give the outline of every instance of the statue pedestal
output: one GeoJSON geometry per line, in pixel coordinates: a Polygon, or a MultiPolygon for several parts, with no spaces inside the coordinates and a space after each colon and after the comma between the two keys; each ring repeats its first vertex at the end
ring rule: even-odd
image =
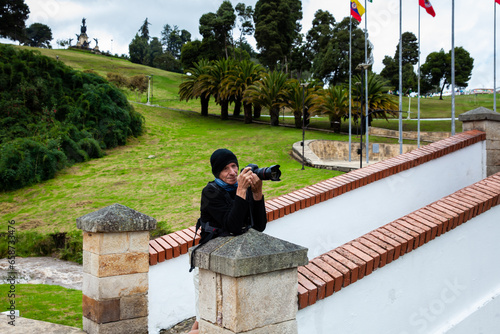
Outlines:
{"type": "Polygon", "coordinates": [[[88,48],[88,47],[90,43],[88,41],[88,36],[84,33],[82,33],[79,37],[78,41],[76,45],[77,47],[88,48]]]}

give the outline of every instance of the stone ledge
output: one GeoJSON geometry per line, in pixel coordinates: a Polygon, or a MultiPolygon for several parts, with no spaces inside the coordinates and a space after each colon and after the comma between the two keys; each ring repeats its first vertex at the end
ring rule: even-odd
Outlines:
{"type": "Polygon", "coordinates": [[[487,120],[500,121],[500,113],[496,112],[493,111],[484,107],[480,107],[475,109],[459,115],[459,120],[463,122],[466,121],[476,121],[487,120]]]}
{"type": "Polygon", "coordinates": [[[195,263],[199,268],[208,270],[232,277],[239,277],[286,269],[300,266],[308,263],[307,254],[307,248],[279,239],[257,231],[253,229],[251,229],[242,235],[235,237],[221,237],[211,241],[199,248],[195,253],[195,263]]]}
{"type": "Polygon", "coordinates": [[[155,219],[123,205],[119,204],[114,204],[83,216],[76,219],[77,228],[81,229],[88,232],[117,232],[140,231],[152,230],[156,228],[157,223],[155,219]]]}

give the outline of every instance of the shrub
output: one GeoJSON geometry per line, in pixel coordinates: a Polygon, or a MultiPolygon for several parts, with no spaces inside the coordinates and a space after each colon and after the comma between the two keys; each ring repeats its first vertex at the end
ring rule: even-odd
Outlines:
{"type": "MultiPolygon", "coordinates": [[[[53,59],[43,56],[38,52],[20,49],[7,45],[0,45],[0,125],[2,129],[0,136],[0,190],[12,190],[54,177],[56,172],[67,165],[104,156],[103,149],[125,144],[128,136],[137,136],[143,133],[144,119],[128,102],[124,94],[112,84],[92,71],[78,72],[53,59]]],[[[139,78],[135,81],[143,83],[140,89],[144,89],[145,78],[139,78]]]]}

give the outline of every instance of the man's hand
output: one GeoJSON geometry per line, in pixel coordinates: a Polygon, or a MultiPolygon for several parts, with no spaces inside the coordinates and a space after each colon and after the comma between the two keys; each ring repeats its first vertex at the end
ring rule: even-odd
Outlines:
{"type": "Polygon", "coordinates": [[[242,171],[238,176],[238,187],[235,195],[242,197],[240,198],[246,199],[246,191],[250,186],[253,196],[254,200],[258,201],[262,199],[262,180],[254,173],[252,171],[250,167],[245,167],[242,171]]]}

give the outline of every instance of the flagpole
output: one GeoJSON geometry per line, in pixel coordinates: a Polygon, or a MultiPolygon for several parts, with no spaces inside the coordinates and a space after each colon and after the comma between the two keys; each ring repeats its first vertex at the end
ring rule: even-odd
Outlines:
{"type": "MultiPolygon", "coordinates": [[[[365,111],[366,109],[365,116],[365,129],[366,133],[365,138],[365,144],[366,163],[369,164],[369,119],[368,92],[368,69],[366,66],[365,71],[365,111]]],[[[367,40],[368,36],[367,29],[368,14],[367,5],[367,0],[365,0],[365,64],[368,64],[368,57],[367,40]]]]}
{"type": "Polygon", "coordinates": [[[451,116],[452,120],[451,127],[451,132],[452,136],[455,135],[455,60],[454,39],[454,18],[455,2],[456,1],[452,0],[452,40],[451,61],[451,69],[452,91],[452,105],[451,116]]]}
{"type": "Polygon", "coordinates": [[[420,24],[421,12],[420,5],[416,5],[418,6],[418,93],[418,97],[417,99],[418,103],[418,107],[417,128],[417,147],[420,148],[420,90],[421,68],[421,55],[420,24]]]}
{"type": "Polygon", "coordinates": [[[403,49],[402,42],[402,0],[400,0],[400,9],[399,32],[399,85],[399,137],[400,149],[400,153],[401,155],[403,150],[402,127],[402,47],[403,49]]]}
{"type": "Polygon", "coordinates": [[[494,84],[493,103],[493,111],[496,112],[496,8],[497,4],[495,0],[493,4],[494,6],[494,84]]]}
{"type": "Polygon", "coordinates": [[[351,91],[352,63],[352,16],[350,12],[351,8],[351,4],[350,2],[349,15],[350,19],[349,26],[349,162],[351,162],[351,136],[352,130],[351,119],[352,103],[351,91]]]}

